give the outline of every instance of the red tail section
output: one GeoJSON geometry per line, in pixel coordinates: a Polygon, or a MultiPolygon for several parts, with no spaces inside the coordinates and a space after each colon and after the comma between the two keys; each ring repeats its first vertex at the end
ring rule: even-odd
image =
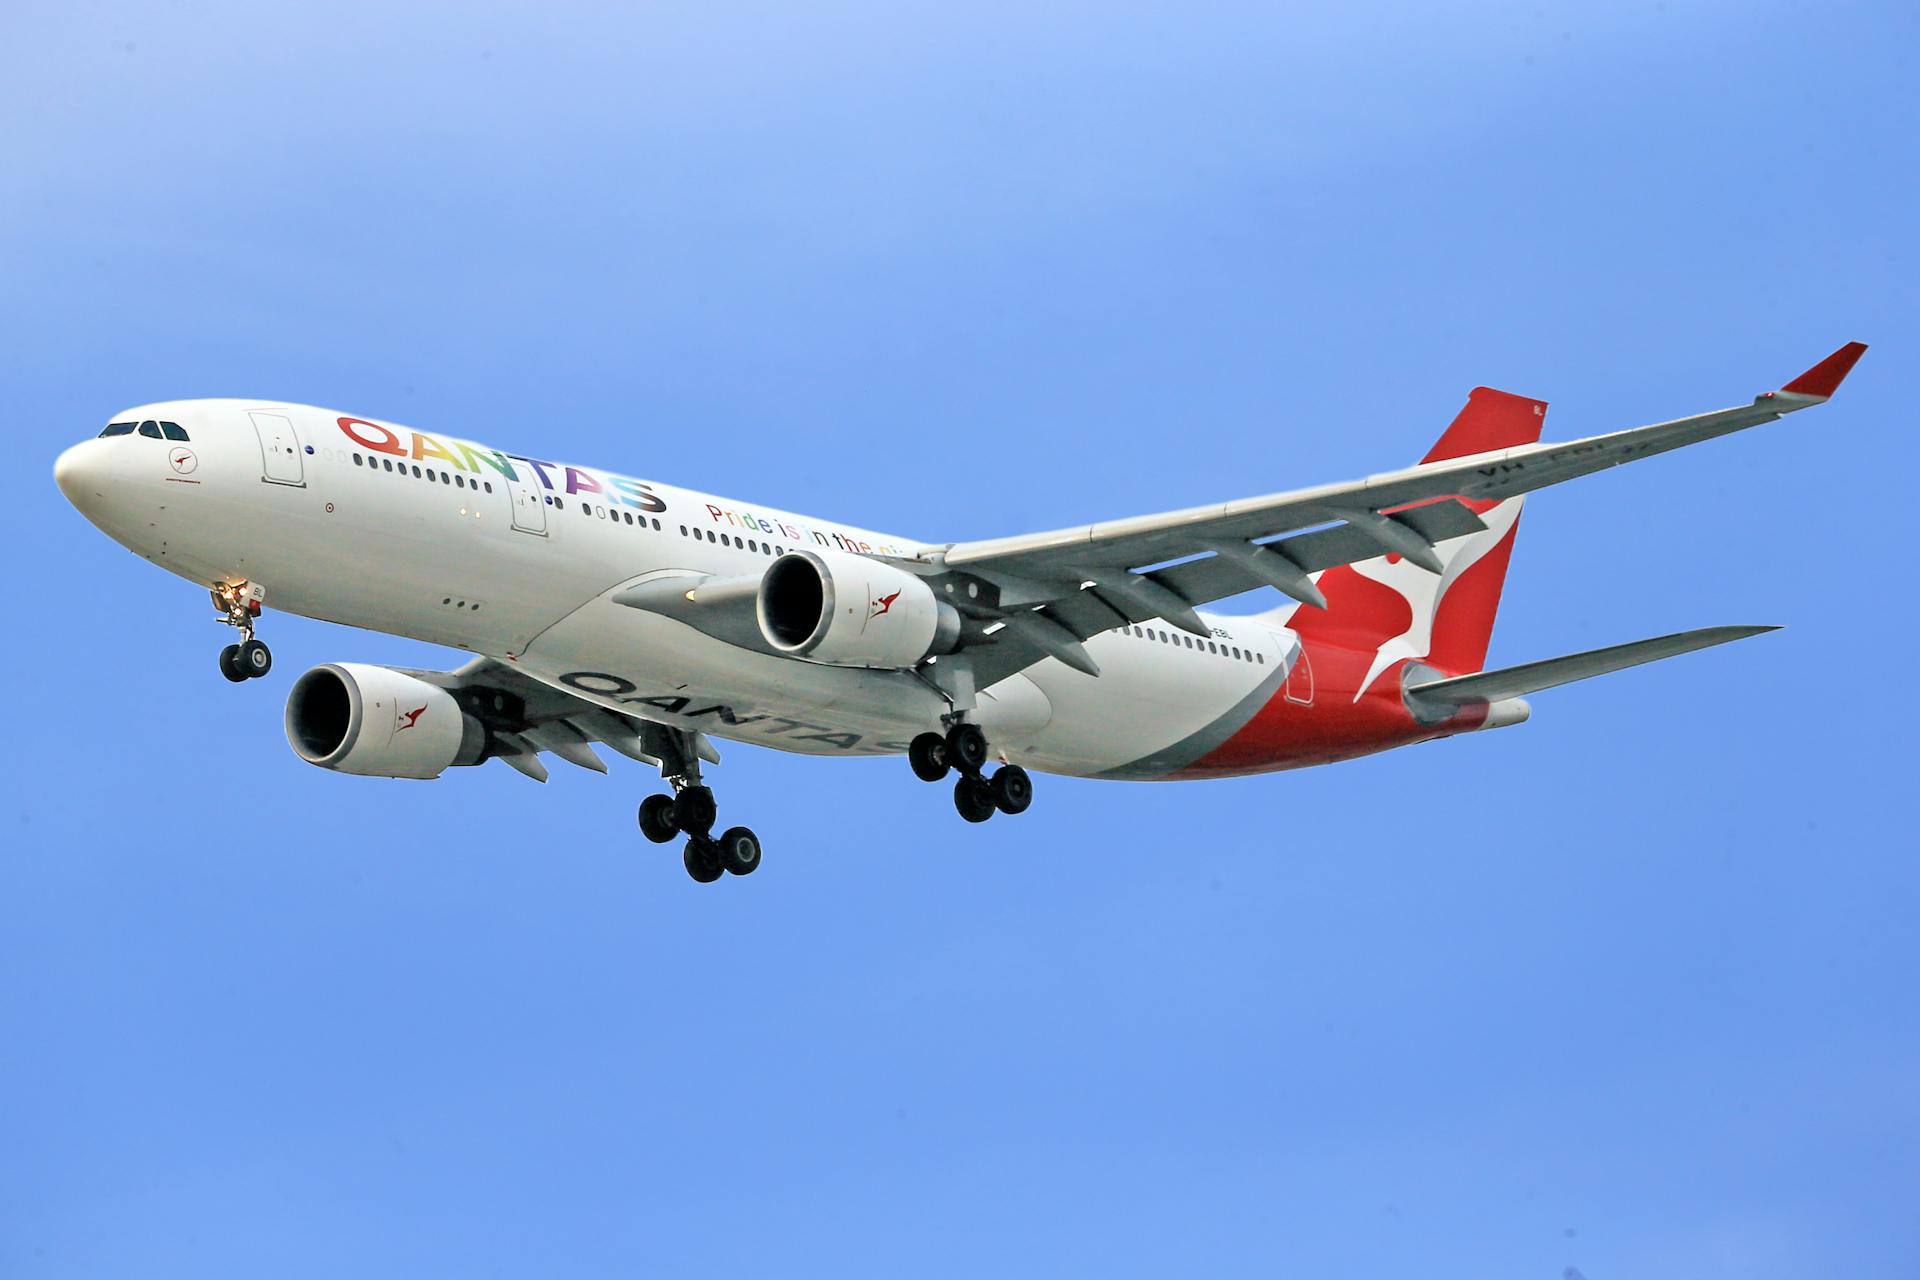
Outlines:
{"type": "MultiPolygon", "coordinates": [[[[1472,503],[1487,528],[1438,545],[1443,572],[1436,575],[1393,554],[1326,570],[1315,581],[1328,600],[1326,609],[1293,604],[1266,616],[1297,633],[1302,645],[1276,694],[1227,740],[1174,775],[1192,777],[1266,770],[1283,760],[1294,766],[1348,758],[1443,731],[1414,721],[1391,674],[1414,661],[1457,675],[1481,671],[1510,556],[1522,499],[1472,503]]],[[[1423,460],[1428,463],[1537,442],[1544,423],[1545,402],[1480,387],[1423,460]]],[[[1469,710],[1448,725],[1447,733],[1476,724],[1482,711],[1469,710]]]]}
{"type": "Polygon", "coordinates": [[[1420,461],[1424,464],[1537,442],[1543,429],[1546,402],[1519,396],[1485,387],[1477,387],[1469,393],[1468,402],[1440,438],[1420,461]]]}
{"type": "MultiPolygon", "coordinates": [[[[1328,644],[1351,650],[1371,674],[1378,674],[1384,658],[1412,656],[1450,673],[1468,673],[1482,669],[1513,545],[1521,499],[1503,503],[1468,502],[1488,525],[1488,530],[1439,547],[1446,572],[1437,576],[1392,556],[1327,570],[1317,582],[1329,601],[1327,610],[1296,608],[1288,622],[1311,652],[1328,644]]],[[[1422,459],[1423,464],[1535,443],[1544,426],[1545,402],[1479,386],[1470,392],[1467,404],[1422,459]]]]}

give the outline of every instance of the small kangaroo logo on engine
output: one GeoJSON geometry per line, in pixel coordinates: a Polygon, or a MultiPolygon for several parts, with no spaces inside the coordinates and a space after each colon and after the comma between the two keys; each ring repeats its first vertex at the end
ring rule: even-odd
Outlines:
{"type": "Polygon", "coordinates": [[[896,591],[886,596],[871,601],[869,620],[876,618],[889,613],[892,605],[900,597],[901,591],[896,591]]]}
{"type": "Polygon", "coordinates": [[[425,704],[409,712],[400,712],[398,716],[399,723],[397,723],[395,733],[414,727],[427,708],[425,704]]]}

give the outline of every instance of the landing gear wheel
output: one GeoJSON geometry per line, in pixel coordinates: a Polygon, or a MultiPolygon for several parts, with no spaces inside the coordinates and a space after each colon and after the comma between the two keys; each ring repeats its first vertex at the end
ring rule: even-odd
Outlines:
{"type": "Polygon", "coordinates": [[[1033,787],[1027,772],[1019,766],[1007,765],[995,771],[988,783],[994,805],[1002,812],[1010,815],[1019,814],[1030,806],[1033,796],[1033,787]]]}
{"type": "Polygon", "coordinates": [[[945,744],[950,763],[965,773],[976,774],[988,758],[988,744],[984,733],[978,726],[971,723],[963,722],[953,725],[948,731],[945,744]]]}
{"type": "Polygon", "coordinates": [[[266,676],[271,669],[272,659],[270,651],[264,643],[256,639],[248,638],[239,645],[235,665],[243,674],[244,678],[257,678],[266,676]]]}
{"type": "Polygon", "coordinates": [[[638,808],[638,824],[644,837],[654,843],[668,843],[679,833],[679,827],[674,823],[674,798],[664,794],[652,794],[644,798],[638,808]]]}
{"type": "Polygon", "coordinates": [[[710,841],[697,838],[688,840],[683,857],[684,866],[690,877],[698,883],[711,883],[719,879],[724,872],[718,849],[710,841]]]}
{"type": "Polygon", "coordinates": [[[750,829],[743,827],[734,827],[726,830],[717,840],[719,860],[726,871],[739,876],[751,874],[760,865],[762,853],[759,839],[750,829]]]}
{"type": "Polygon", "coordinates": [[[992,817],[996,809],[992,787],[977,775],[963,775],[957,780],[954,791],[955,806],[962,818],[971,823],[982,823],[992,817]]]}
{"type": "Polygon", "coordinates": [[[946,739],[937,733],[927,732],[918,735],[910,741],[908,755],[910,765],[917,778],[930,783],[939,782],[947,776],[951,768],[946,739]]]}
{"type": "Polygon", "coordinates": [[[227,680],[237,683],[249,678],[239,665],[240,644],[230,644],[220,651],[218,662],[221,673],[227,680]]]}
{"type": "Polygon", "coordinates": [[[703,836],[709,831],[717,815],[717,807],[711,790],[701,784],[682,787],[672,799],[672,814],[674,823],[679,830],[691,834],[703,836]]]}

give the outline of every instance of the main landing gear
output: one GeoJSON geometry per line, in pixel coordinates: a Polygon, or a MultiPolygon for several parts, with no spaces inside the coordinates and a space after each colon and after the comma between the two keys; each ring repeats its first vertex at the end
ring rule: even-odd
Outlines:
{"type": "Polygon", "coordinates": [[[952,771],[961,774],[954,785],[955,808],[966,821],[980,824],[998,812],[1018,815],[1030,806],[1034,792],[1028,773],[1019,766],[1006,764],[987,776],[981,773],[990,755],[986,738],[979,726],[965,721],[952,724],[944,735],[933,732],[920,733],[909,744],[908,759],[917,777],[928,782],[940,782],[952,771]]]}
{"type": "Polygon", "coordinates": [[[700,782],[699,760],[692,744],[692,735],[678,732],[673,735],[678,760],[663,761],[663,770],[674,789],[673,795],[655,794],[647,796],[638,807],[638,821],[642,834],[653,843],[667,843],[684,834],[687,838],[682,858],[687,874],[698,883],[712,883],[728,873],[743,877],[758,869],[762,859],[761,842],[752,830],[743,826],[730,827],[716,837],[711,834],[717,817],[717,806],[712,790],[700,782]]]}
{"type": "Polygon", "coordinates": [[[255,620],[261,611],[265,591],[257,585],[243,582],[239,584],[216,584],[211,591],[213,606],[223,615],[222,622],[240,630],[243,638],[239,643],[229,644],[220,651],[218,662],[220,671],[229,681],[238,682],[267,675],[273,665],[269,648],[254,636],[255,620]]]}

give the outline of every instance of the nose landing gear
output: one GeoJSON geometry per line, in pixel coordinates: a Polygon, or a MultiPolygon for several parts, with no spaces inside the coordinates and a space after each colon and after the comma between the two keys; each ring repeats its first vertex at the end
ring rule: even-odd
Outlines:
{"type": "Polygon", "coordinates": [[[265,676],[271,670],[272,658],[269,648],[254,636],[255,620],[262,610],[266,590],[257,584],[244,582],[236,584],[219,583],[213,586],[210,592],[214,607],[222,616],[221,621],[240,630],[243,638],[239,643],[227,645],[219,654],[219,670],[229,681],[237,682],[265,676]]]}
{"type": "Polygon", "coordinates": [[[987,777],[982,771],[990,755],[985,733],[975,724],[960,720],[952,724],[944,735],[933,732],[920,733],[909,744],[909,763],[916,776],[927,782],[940,782],[952,771],[960,772],[954,788],[954,804],[961,817],[971,823],[986,822],[996,811],[1014,815],[1025,811],[1032,803],[1033,789],[1029,774],[1018,765],[1004,764],[987,777]]]}

